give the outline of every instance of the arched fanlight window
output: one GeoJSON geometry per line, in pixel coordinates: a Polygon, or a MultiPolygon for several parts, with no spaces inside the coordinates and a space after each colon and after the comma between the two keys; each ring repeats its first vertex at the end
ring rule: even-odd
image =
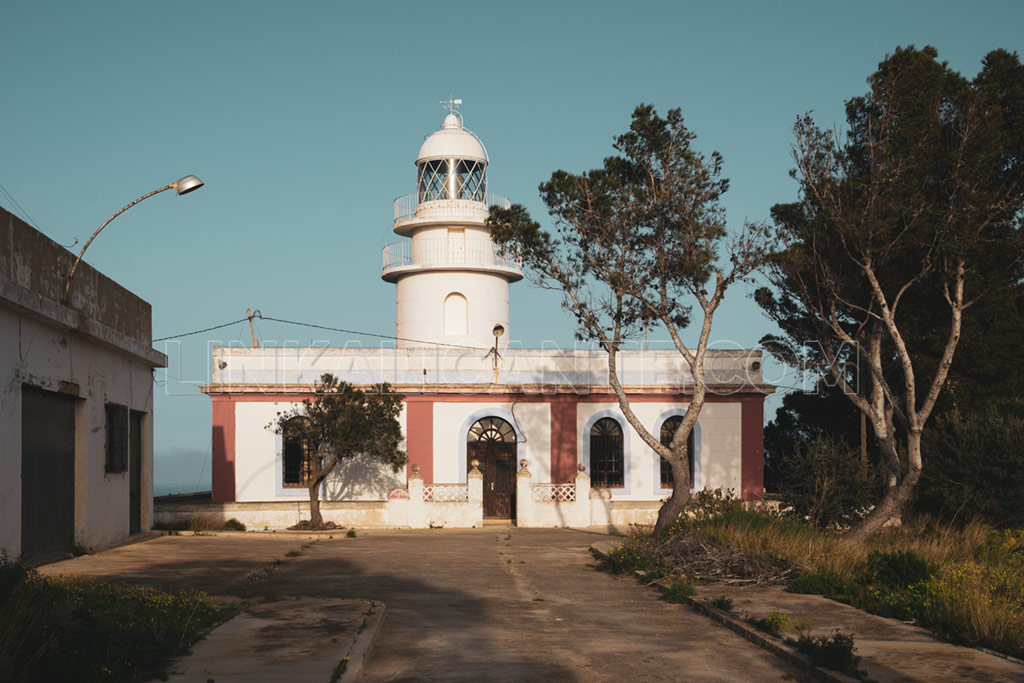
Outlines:
{"type": "Polygon", "coordinates": [[[467,442],[516,442],[516,437],[515,432],[511,425],[506,421],[497,417],[486,417],[476,422],[470,429],[467,436],[467,442]]]}
{"type": "MultiPolygon", "coordinates": [[[[662,445],[670,446],[676,432],[683,420],[682,416],[677,416],[668,417],[662,425],[660,433],[660,441],[662,445]]],[[[660,458],[660,479],[662,488],[672,488],[674,484],[674,476],[670,465],[664,458],[660,458]]],[[[694,485],[694,455],[695,442],[693,429],[690,433],[687,440],[687,447],[689,467],[690,487],[694,485]]]]}
{"type": "Polygon", "coordinates": [[[283,446],[283,485],[287,487],[308,487],[312,471],[313,449],[309,440],[306,436],[304,430],[308,423],[308,418],[298,416],[288,420],[285,424],[282,432],[283,446]]]}
{"type": "Polygon", "coordinates": [[[590,462],[592,487],[624,487],[623,433],[621,426],[616,420],[607,417],[598,420],[592,427],[590,431],[590,462]]]}

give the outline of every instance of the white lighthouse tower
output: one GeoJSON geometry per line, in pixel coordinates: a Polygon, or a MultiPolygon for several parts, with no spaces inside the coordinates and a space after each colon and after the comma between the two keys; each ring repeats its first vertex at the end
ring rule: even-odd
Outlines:
{"type": "Polygon", "coordinates": [[[455,108],[462,100],[450,100],[441,129],[428,136],[417,156],[417,192],[395,199],[394,233],[412,240],[403,240],[384,246],[382,279],[396,284],[396,334],[399,347],[417,346],[422,342],[452,344],[490,348],[498,335],[500,346],[507,345],[509,325],[509,283],[523,278],[519,263],[499,253],[492,242],[486,222],[490,205],[509,207],[508,199],[487,192],[488,157],[482,141],[463,125],[462,115],[455,108]]]}

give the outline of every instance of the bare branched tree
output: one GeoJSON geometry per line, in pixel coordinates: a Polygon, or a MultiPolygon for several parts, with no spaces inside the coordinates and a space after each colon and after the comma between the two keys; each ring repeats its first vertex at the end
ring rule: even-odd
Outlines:
{"type": "Polygon", "coordinates": [[[706,157],[693,148],[695,135],[685,127],[680,110],[674,108],[662,119],[649,104],[635,109],[629,131],[615,139],[614,148],[619,154],[605,159],[603,167],[577,175],[558,170],[539,189],[556,227],[555,235],[543,230],[520,204],[507,209],[492,209],[489,224],[496,243],[521,257],[535,283],[564,292],[563,306],[576,317],[578,339],[597,342],[608,354],[609,381],[625,418],[642,440],[670,464],[676,486],[659,513],[655,533],[660,533],[679,517],[689,498],[688,438],[704,405],[708,389],[705,364],[714,315],[731,285],[751,274],[762,262],[768,230],[761,224],[748,224],[737,234],[728,233],[720,200],[729,183],[722,175],[722,157],[716,152],[706,157]],[[668,447],[637,418],[618,373],[618,355],[624,343],[650,325],[662,325],[691,370],[693,382],[689,408],[668,447]],[[699,310],[699,333],[695,344],[683,340],[683,331],[690,325],[694,302],[699,310]]]}
{"type": "Polygon", "coordinates": [[[1022,185],[1024,166],[1024,72],[1016,56],[1000,51],[990,53],[979,76],[971,83],[938,61],[935,49],[910,47],[889,55],[869,81],[870,93],[848,101],[846,139],[817,127],[808,114],[795,125],[794,178],[800,183],[800,201],[773,207],[773,217],[786,247],[772,261],[767,273],[775,291],[760,289],[757,300],[786,335],[762,340],[781,359],[797,365],[818,367],[831,377],[872,424],[890,484],[882,500],[848,535],[853,542],[865,540],[906,505],[922,473],[921,435],[946,381],[959,342],[964,312],[988,292],[1020,281],[1022,185]],[[853,385],[856,358],[865,373],[866,388],[853,385]],[[926,343],[938,350],[937,363],[918,352],[926,343]],[[905,467],[900,458],[900,445],[906,448],[905,467]]]}

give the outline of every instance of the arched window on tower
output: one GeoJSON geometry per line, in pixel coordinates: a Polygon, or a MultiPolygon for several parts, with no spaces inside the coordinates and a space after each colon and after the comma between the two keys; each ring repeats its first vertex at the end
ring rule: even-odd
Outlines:
{"type": "Polygon", "coordinates": [[[288,487],[308,487],[312,470],[313,450],[310,442],[305,434],[304,429],[309,423],[307,418],[299,416],[290,419],[285,424],[282,432],[283,444],[283,486],[288,487]]]}
{"type": "MultiPolygon", "coordinates": [[[[676,432],[683,420],[682,416],[677,416],[668,417],[662,425],[660,433],[660,443],[665,446],[670,446],[676,432]]],[[[674,484],[674,476],[670,465],[664,458],[660,458],[660,479],[662,488],[672,488],[674,484]]],[[[694,457],[695,441],[694,434],[696,427],[694,427],[687,438],[687,447],[689,467],[690,488],[694,487],[694,457]]]]}
{"type": "Polygon", "coordinates": [[[444,299],[444,320],[443,325],[445,335],[450,335],[455,336],[468,334],[468,307],[466,298],[459,293],[451,293],[444,299]]]}
{"type": "Polygon", "coordinates": [[[592,427],[590,431],[590,456],[591,482],[593,487],[624,487],[624,481],[623,432],[620,424],[614,419],[606,417],[598,420],[592,427]]]}

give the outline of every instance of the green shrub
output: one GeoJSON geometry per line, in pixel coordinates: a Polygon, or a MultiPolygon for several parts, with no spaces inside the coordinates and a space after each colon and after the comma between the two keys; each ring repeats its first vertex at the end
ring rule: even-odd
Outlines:
{"type": "Polygon", "coordinates": [[[346,534],[347,539],[348,538],[354,538],[358,535],[357,534],[355,529],[349,529],[346,534]]]}
{"type": "Polygon", "coordinates": [[[861,591],[853,578],[835,572],[827,571],[808,572],[797,575],[787,586],[788,592],[802,594],[815,594],[846,601],[861,591]]]}
{"type": "Polygon", "coordinates": [[[712,604],[719,609],[726,612],[731,612],[733,608],[733,600],[727,595],[723,593],[712,601],[712,604]]]}
{"type": "Polygon", "coordinates": [[[174,595],[144,588],[86,580],[45,578],[17,563],[0,560],[0,681],[67,681],[71,671],[75,681],[128,681],[156,673],[161,663],[185,652],[208,631],[230,615],[230,611],[218,608],[207,595],[193,591],[184,591],[174,595]]]}
{"type": "Polygon", "coordinates": [[[848,525],[859,520],[879,495],[879,482],[876,469],[861,459],[859,453],[843,439],[826,434],[818,434],[810,441],[796,442],[790,451],[782,457],[778,465],[778,493],[783,504],[792,514],[817,528],[828,528],[848,525]]]}
{"type": "Polygon", "coordinates": [[[246,525],[240,521],[235,518],[231,518],[224,522],[221,530],[230,531],[246,531],[247,529],[246,525]]]}
{"type": "Polygon", "coordinates": [[[934,568],[927,562],[911,550],[900,550],[891,552],[871,551],[868,555],[867,560],[868,564],[867,571],[870,583],[893,589],[904,589],[926,581],[934,574],[934,568]]]}
{"type": "Polygon", "coordinates": [[[767,613],[764,617],[748,619],[750,623],[760,630],[775,636],[779,636],[792,630],[803,632],[809,630],[809,624],[802,620],[775,611],[767,613]]]}
{"type": "Polygon", "coordinates": [[[682,603],[686,602],[686,598],[693,596],[695,592],[694,586],[686,580],[678,579],[671,582],[668,587],[664,589],[663,596],[664,600],[671,603],[682,603]]]}
{"type": "Polygon", "coordinates": [[[857,668],[861,658],[855,654],[854,637],[836,630],[831,636],[811,636],[807,634],[802,634],[796,639],[791,639],[787,641],[809,657],[815,665],[841,672],[863,679],[866,675],[857,668]]]}
{"type": "Polygon", "coordinates": [[[743,501],[737,497],[734,490],[718,488],[716,489],[703,489],[694,493],[687,502],[685,517],[697,522],[718,517],[726,513],[744,510],[743,501]]]}
{"type": "Polygon", "coordinates": [[[631,574],[637,572],[650,572],[654,566],[651,555],[649,545],[638,541],[634,538],[629,540],[606,553],[595,550],[591,551],[598,561],[598,568],[612,574],[631,574]]]}
{"type": "Polygon", "coordinates": [[[988,647],[1019,658],[1024,656],[1024,573],[1012,551],[1009,556],[986,562],[969,561],[942,566],[925,586],[927,598],[917,617],[922,624],[942,637],[969,645],[988,647]]]}
{"type": "Polygon", "coordinates": [[[973,410],[955,409],[937,418],[922,435],[926,466],[923,471],[914,506],[948,519],[969,520],[978,516],[1001,526],[1024,527],[1024,479],[1019,475],[1024,469],[1024,398],[1005,398],[994,400],[973,410]]]}

